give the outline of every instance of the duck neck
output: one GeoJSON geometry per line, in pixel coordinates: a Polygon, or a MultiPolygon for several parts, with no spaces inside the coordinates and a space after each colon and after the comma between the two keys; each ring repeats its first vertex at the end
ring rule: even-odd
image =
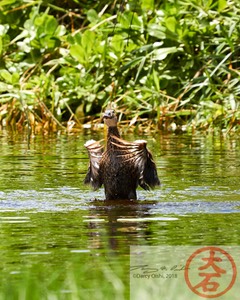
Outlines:
{"type": "Polygon", "coordinates": [[[111,136],[115,136],[119,138],[120,138],[120,134],[118,130],[117,126],[113,126],[115,127],[108,127],[108,140],[111,136]]]}
{"type": "Polygon", "coordinates": [[[113,127],[108,127],[107,143],[107,150],[111,150],[112,148],[112,151],[115,147],[111,142],[113,139],[114,141],[114,136],[120,138],[120,135],[117,127],[115,126],[113,127]]]}

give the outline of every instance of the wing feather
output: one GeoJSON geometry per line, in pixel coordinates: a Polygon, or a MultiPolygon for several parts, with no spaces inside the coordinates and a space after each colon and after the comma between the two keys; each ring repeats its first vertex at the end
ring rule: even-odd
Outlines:
{"type": "Polygon", "coordinates": [[[85,184],[90,184],[95,190],[99,188],[102,184],[99,174],[99,167],[102,156],[103,150],[103,146],[99,143],[102,141],[89,140],[84,145],[87,149],[90,161],[87,173],[85,178],[84,181],[85,184]]]}
{"type": "Polygon", "coordinates": [[[119,138],[114,136],[111,142],[115,147],[115,151],[117,151],[117,156],[124,157],[124,162],[128,162],[133,164],[138,171],[138,177],[139,185],[146,190],[153,188],[158,185],[160,185],[160,181],[158,177],[156,166],[151,153],[147,148],[147,142],[144,140],[137,140],[133,142],[128,142],[119,138]]]}

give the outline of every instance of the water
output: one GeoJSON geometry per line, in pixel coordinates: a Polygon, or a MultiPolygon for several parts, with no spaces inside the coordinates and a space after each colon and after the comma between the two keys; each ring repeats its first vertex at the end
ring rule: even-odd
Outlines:
{"type": "Polygon", "coordinates": [[[101,139],[102,135],[86,134],[37,136],[31,139],[29,150],[25,135],[16,135],[3,132],[0,136],[0,251],[1,255],[0,292],[0,299],[98,299],[129,299],[129,246],[134,245],[240,245],[239,233],[240,229],[239,217],[240,207],[240,141],[238,137],[227,137],[195,135],[187,135],[124,136],[129,140],[145,138],[155,158],[162,187],[150,192],[138,189],[139,201],[104,201],[103,189],[94,192],[87,186],[82,185],[88,164],[88,157],[83,145],[89,138],[101,139]]]}

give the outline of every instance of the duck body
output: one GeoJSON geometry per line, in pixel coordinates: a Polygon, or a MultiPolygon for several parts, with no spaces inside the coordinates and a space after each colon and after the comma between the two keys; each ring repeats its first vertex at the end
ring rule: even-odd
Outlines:
{"type": "Polygon", "coordinates": [[[100,177],[104,187],[105,191],[106,200],[119,199],[136,199],[137,179],[138,175],[135,169],[130,164],[125,162],[125,157],[113,143],[117,138],[114,136],[108,138],[107,150],[103,154],[100,163],[100,177]]]}
{"type": "Polygon", "coordinates": [[[87,174],[84,182],[92,185],[94,189],[104,186],[106,200],[125,199],[137,199],[137,195],[136,190],[139,184],[144,189],[149,190],[150,188],[160,184],[157,174],[156,167],[151,154],[146,147],[146,141],[141,140],[133,142],[128,142],[120,138],[120,135],[117,126],[117,121],[113,110],[107,110],[103,117],[105,123],[108,127],[107,146],[104,152],[100,143],[92,140],[87,142],[85,145],[88,151],[90,162],[87,174]]]}

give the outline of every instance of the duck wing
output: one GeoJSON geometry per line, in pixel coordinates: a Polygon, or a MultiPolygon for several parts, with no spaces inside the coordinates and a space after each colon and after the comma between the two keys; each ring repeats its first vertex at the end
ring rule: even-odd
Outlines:
{"type": "Polygon", "coordinates": [[[144,140],[137,140],[133,142],[128,142],[114,136],[111,143],[114,145],[118,156],[124,157],[125,163],[133,164],[134,168],[138,170],[138,177],[139,175],[138,181],[140,186],[146,190],[153,188],[158,185],[160,185],[160,181],[158,177],[157,172],[156,166],[151,153],[147,148],[147,142],[144,140]]]}
{"type": "Polygon", "coordinates": [[[84,145],[87,149],[90,161],[87,173],[85,178],[84,181],[85,184],[90,184],[94,189],[95,190],[101,187],[102,183],[100,179],[99,173],[99,169],[100,161],[102,157],[103,150],[103,146],[99,143],[102,141],[88,140],[84,145]]]}

